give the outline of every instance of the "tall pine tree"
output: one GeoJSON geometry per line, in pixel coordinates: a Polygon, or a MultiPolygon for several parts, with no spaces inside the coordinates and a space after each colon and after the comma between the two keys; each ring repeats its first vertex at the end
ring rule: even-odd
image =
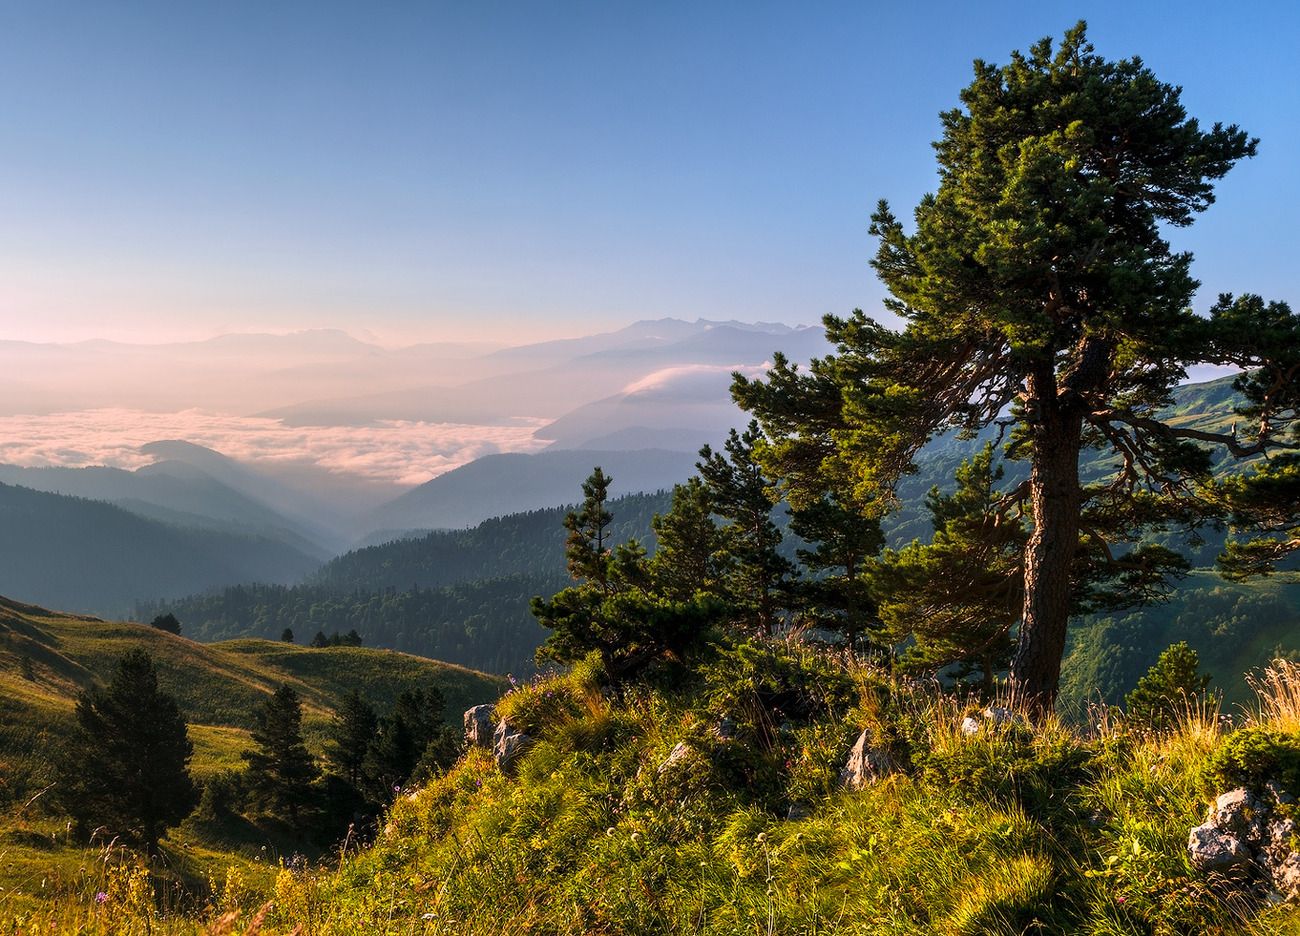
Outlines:
{"type": "Polygon", "coordinates": [[[1017,450],[1029,463],[1029,479],[1011,491],[1031,518],[1011,682],[1024,705],[1043,713],[1054,703],[1081,552],[1145,596],[1177,565],[1166,553],[1125,548],[1149,528],[1221,516],[1225,508],[1203,494],[1210,477],[1209,447],[1240,459],[1293,445],[1300,352],[1296,317],[1282,304],[1222,297],[1207,320],[1192,313],[1191,255],[1172,251],[1164,233],[1189,224],[1213,202],[1213,185],[1257,145],[1236,126],[1204,128],[1185,113],[1178,88],[1159,81],[1139,59],[1109,61],[1096,54],[1080,22],[1056,48],[1047,38],[1001,67],[979,61],[959,107],[942,115],[938,190],[919,201],[910,233],[882,201],[871,226],[880,243],[873,265],[892,296],[886,305],[906,326],[897,332],[862,315],[826,319],[827,336],[838,349],[802,375],[782,359],[766,382],[735,381],[735,397],[760,418],[774,444],[763,452],[773,473],[816,487],[819,476],[852,479],[858,497],[887,499],[926,441],[947,429],[973,432],[1010,416],[1017,450]],[[1168,421],[1163,416],[1188,366],[1205,362],[1238,366],[1253,374],[1240,381],[1251,435],[1168,421]],[[1118,466],[1114,475],[1095,484],[1079,475],[1080,455],[1087,446],[1111,451],[1118,466]]]}

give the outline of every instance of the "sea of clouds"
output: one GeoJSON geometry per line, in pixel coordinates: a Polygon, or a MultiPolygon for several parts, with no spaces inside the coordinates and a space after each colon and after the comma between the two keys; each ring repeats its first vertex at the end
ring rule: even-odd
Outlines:
{"type": "Polygon", "coordinates": [[[162,413],[123,408],[101,408],[37,415],[0,415],[0,463],[31,467],[56,466],[80,467],[100,465],[134,470],[156,460],[140,451],[141,446],[157,440],[180,439],[213,449],[246,464],[309,463],[336,473],[353,475],[367,481],[412,487],[484,455],[500,452],[534,452],[549,444],[532,436],[546,420],[518,420],[515,426],[491,426],[379,419],[369,426],[288,427],[277,419],[223,414],[196,409],[162,413]]]}

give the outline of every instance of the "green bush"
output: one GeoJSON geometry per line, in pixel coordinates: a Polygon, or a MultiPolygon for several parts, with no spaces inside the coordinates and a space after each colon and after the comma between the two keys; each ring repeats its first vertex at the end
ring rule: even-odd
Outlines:
{"type": "Polygon", "coordinates": [[[1240,730],[1231,734],[1211,756],[1204,769],[1207,784],[1214,793],[1240,786],[1259,789],[1270,781],[1275,781],[1288,791],[1300,790],[1300,736],[1264,727],[1254,727],[1240,730]]]}

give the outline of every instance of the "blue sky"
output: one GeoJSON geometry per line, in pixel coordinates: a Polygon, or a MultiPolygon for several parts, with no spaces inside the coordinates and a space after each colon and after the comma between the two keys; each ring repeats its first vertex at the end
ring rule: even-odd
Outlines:
{"type": "Polygon", "coordinates": [[[1098,50],[1110,58],[1140,54],[1161,79],[1184,86],[1184,103],[1202,122],[1236,122],[1262,139],[1259,157],[1237,168],[1220,186],[1218,205],[1172,241],[1196,253],[1204,307],[1219,290],[1254,291],[1300,303],[1293,214],[1300,197],[1300,68],[1294,50],[1300,4],[1254,3],[1237,12],[1220,3],[805,3],[60,3],[0,4],[0,338],[168,340],[230,331],[337,327],[390,342],[483,337],[512,341],[594,331],[660,315],[815,323],[824,313],[877,308],[881,293],[869,267],[868,212],[884,196],[904,215],[932,185],[937,113],[954,105],[975,57],[996,61],[1085,17],[1098,50]]]}

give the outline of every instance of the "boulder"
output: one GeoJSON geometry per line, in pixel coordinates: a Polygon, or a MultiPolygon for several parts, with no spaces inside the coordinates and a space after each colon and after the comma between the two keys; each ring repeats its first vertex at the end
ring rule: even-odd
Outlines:
{"type": "Polygon", "coordinates": [[[522,732],[517,731],[503,719],[498,724],[493,735],[493,754],[497,764],[504,774],[512,774],[519,758],[536,743],[532,737],[522,732]]]}
{"type": "Polygon", "coordinates": [[[1250,868],[1252,861],[1252,855],[1248,848],[1234,835],[1217,827],[1212,822],[1191,829],[1187,846],[1190,859],[1194,866],[1204,872],[1226,873],[1233,870],[1250,868]]]}
{"type": "Polygon", "coordinates": [[[840,784],[847,789],[858,790],[873,783],[897,769],[897,765],[887,748],[879,743],[873,730],[868,728],[859,735],[849,754],[840,776],[840,784]]]}
{"type": "Polygon", "coordinates": [[[1261,814],[1261,803],[1247,790],[1242,787],[1218,795],[1206,821],[1221,830],[1229,831],[1239,837],[1247,837],[1253,832],[1260,832],[1264,830],[1253,828],[1261,814]]]}
{"type": "Polygon", "coordinates": [[[483,704],[472,707],[464,712],[463,721],[465,742],[467,747],[474,747],[491,748],[493,744],[494,725],[496,721],[496,710],[493,704],[483,704]]]}

